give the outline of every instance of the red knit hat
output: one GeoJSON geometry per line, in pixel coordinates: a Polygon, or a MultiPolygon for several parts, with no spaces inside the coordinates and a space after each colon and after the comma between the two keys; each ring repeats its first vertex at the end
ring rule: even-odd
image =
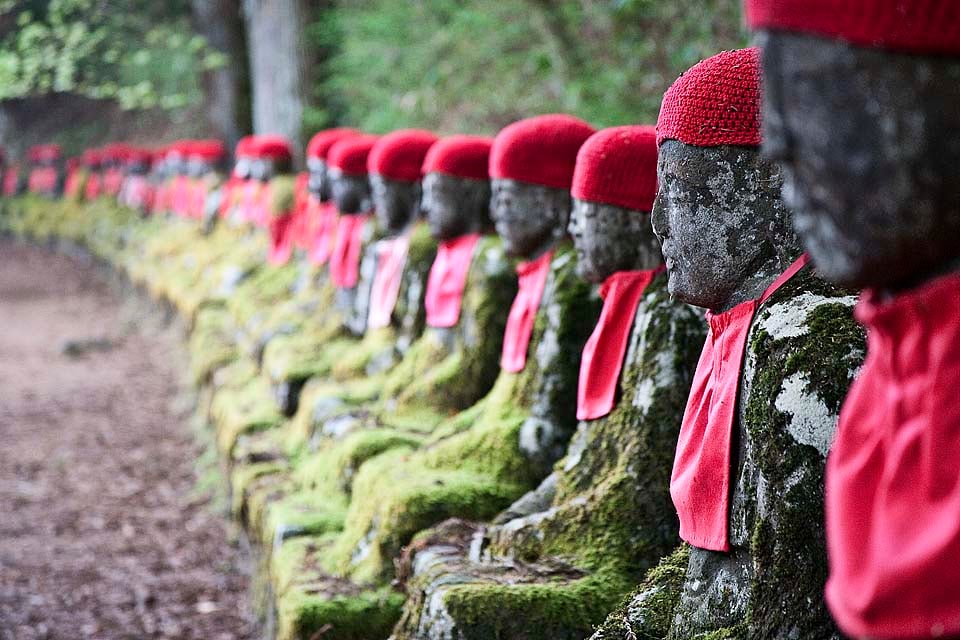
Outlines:
{"type": "Polygon", "coordinates": [[[253,147],[256,137],[253,135],[249,135],[241,138],[236,145],[235,154],[236,157],[249,157],[253,155],[253,147]]]}
{"type": "Polygon", "coordinates": [[[425,157],[422,169],[422,174],[439,173],[454,177],[481,180],[489,180],[489,157],[493,139],[481,136],[459,135],[444,137],[432,146],[425,157]]]}
{"type": "Polygon", "coordinates": [[[595,131],[589,124],[572,116],[561,114],[550,114],[525,119],[506,126],[494,139],[490,155],[489,169],[490,177],[516,180],[528,183],[561,189],[570,189],[578,149],[595,131]]]}
{"type": "Polygon", "coordinates": [[[213,139],[197,140],[191,142],[189,149],[189,156],[196,157],[205,162],[218,162],[225,156],[226,152],[225,145],[220,140],[213,139]]]}
{"type": "Polygon", "coordinates": [[[372,148],[378,139],[378,136],[363,134],[345,138],[336,143],[329,149],[327,159],[328,167],[339,169],[344,175],[363,176],[368,176],[367,161],[372,148]]]}
{"type": "Polygon", "coordinates": [[[250,151],[253,156],[261,159],[284,160],[288,161],[292,159],[292,145],[285,137],[278,135],[259,135],[252,140],[250,151]]]}
{"type": "Polygon", "coordinates": [[[143,148],[133,147],[128,149],[126,160],[132,163],[137,163],[150,164],[154,154],[149,150],[143,148]]]}
{"type": "Polygon", "coordinates": [[[760,120],[761,91],[759,51],[756,47],[720,53],[700,62],[681,75],[665,93],[656,128],[658,146],[666,139],[675,139],[686,144],[704,147],[726,145],[759,146],[761,141],[760,120]]]}
{"type": "Polygon", "coordinates": [[[94,148],[90,148],[83,151],[82,156],[82,161],[84,165],[91,168],[99,165],[102,161],[102,157],[99,149],[94,148]]]}
{"type": "Polygon", "coordinates": [[[437,141],[438,137],[429,131],[416,129],[406,129],[392,132],[381,137],[371,149],[367,163],[368,172],[393,180],[412,182],[421,180],[423,162],[429,150],[437,141]]]}
{"type": "Polygon", "coordinates": [[[62,156],[62,151],[60,146],[56,144],[41,144],[33,146],[29,149],[27,155],[30,162],[51,161],[59,160],[62,156]]]}
{"type": "Polygon", "coordinates": [[[651,211],[657,188],[656,166],[657,162],[656,134],[653,126],[622,126],[602,130],[589,138],[579,150],[571,192],[572,196],[580,200],[623,207],[628,209],[647,212],[651,211]]]}
{"type": "Polygon", "coordinates": [[[337,142],[342,139],[349,136],[359,135],[361,131],[350,128],[333,128],[318,132],[310,140],[307,147],[307,157],[322,159],[326,159],[330,148],[337,142]]]}
{"type": "Polygon", "coordinates": [[[751,28],[802,32],[848,42],[858,46],[921,54],[960,54],[960,4],[955,0],[745,0],[747,22],[751,28]]]}

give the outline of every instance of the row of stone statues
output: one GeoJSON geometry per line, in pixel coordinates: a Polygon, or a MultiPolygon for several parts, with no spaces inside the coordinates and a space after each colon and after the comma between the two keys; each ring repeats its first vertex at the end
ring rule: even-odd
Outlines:
{"type": "Polygon", "coordinates": [[[569,115],[538,116],[509,125],[493,139],[402,130],[378,137],[347,129],[324,130],[308,146],[308,173],[293,181],[288,143],[271,136],[242,140],[232,176],[199,206],[178,208],[174,193],[210,172],[164,163],[157,216],[126,217],[102,198],[80,207],[8,201],[4,218],[8,230],[80,239],[187,318],[194,376],[229,475],[234,509],[263,561],[259,581],[277,638],[698,638],[841,638],[922,638],[960,635],[952,568],[957,528],[950,469],[956,405],[948,383],[958,352],[952,308],[958,212],[956,109],[960,12],[944,0],[909,5],[891,0],[860,7],[829,1],[749,0],[747,14],[762,47],[721,53],[692,67],[667,90],[656,127],[629,126],[598,130],[569,115]]]}

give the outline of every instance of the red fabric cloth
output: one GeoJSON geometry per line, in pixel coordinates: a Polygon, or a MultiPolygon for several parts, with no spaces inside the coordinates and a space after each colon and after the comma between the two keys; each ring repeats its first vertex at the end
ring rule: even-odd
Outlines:
{"type": "Polygon", "coordinates": [[[52,193],[56,186],[57,177],[57,171],[55,167],[38,167],[32,169],[28,177],[28,190],[32,193],[40,193],[47,194],[52,193]]]}
{"type": "Polygon", "coordinates": [[[327,160],[327,166],[340,170],[344,175],[361,176],[368,175],[367,163],[370,152],[379,137],[372,135],[363,134],[345,138],[333,144],[328,153],[327,160]]]}
{"type": "Polygon", "coordinates": [[[372,219],[372,214],[354,214],[352,215],[341,215],[338,221],[336,242],[329,259],[329,268],[331,280],[336,288],[346,289],[354,287],[358,284],[363,234],[366,223],[372,219]]]}
{"type": "Polygon", "coordinates": [[[346,137],[360,134],[360,131],[352,128],[333,128],[318,132],[310,140],[307,147],[307,157],[322,159],[326,159],[330,148],[338,141],[346,137]]]}
{"type": "Polygon", "coordinates": [[[436,135],[426,130],[412,129],[404,129],[392,132],[381,137],[372,148],[368,157],[367,166],[368,172],[393,180],[411,182],[421,180],[423,163],[429,149],[439,139],[436,135]]]}
{"type": "Polygon", "coordinates": [[[536,316],[543,294],[550,269],[553,251],[549,251],[534,261],[520,263],[516,268],[518,276],[518,290],[510,309],[505,329],[500,364],[502,369],[514,373],[522,371],[525,366],[527,354],[536,316]]]}
{"type": "Polygon", "coordinates": [[[658,145],[667,139],[675,139],[686,144],[704,147],[726,145],[759,146],[761,142],[760,115],[761,102],[760,65],[759,48],[748,48],[719,53],[695,65],[677,79],[664,95],[656,128],[658,145]]]}
{"type": "Polygon", "coordinates": [[[66,197],[72,199],[77,197],[80,183],[79,178],[79,170],[75,168],[68,172],[65,182],[64,192],[66,197]]]}
{"type": "Polygon", "coordinates": [[[185,176],[177,176],[173,178],[170,190],[170,207],[175,214],[181,217],[188,217],[190,209],[191,183],[189,178],[185,176]]]}
{"type": "Polygon", "coordinates": [[[584,347],[579,370],[577,420],[593,420],[607,415],[613,409],[617,387],[638,304],[644,292],[657,274],[663,272],[663,268],[655,270],[629,271],[617,272],[606,279],[599,289],[604,302],[596,327],[584,347]]]}
{"type": "Polygon", "coordinates": [[[4,172],[3,186],[4,196],[11,196],[15,195],[16,191],[19,174],[19,169],[15,166],[10,166],[4,172]]]}
{"type": "Polygon", "coordinates": [[[88,178],[85,188],[84,199],[88,201],[94,200],[101,195],[101,178],[99,172],[91,172],[88,178]]]}
{"type": "Polygon", "coordinates": [[[119,193],[123,183],[124,175],[122,170],[117,167],[111,167],[104,172],[103,177],[103,182],[102,186],[104,194],[115,198],[119,193]]]}
{"type": "Polygon", "coordinates": [[[845,41],[859,46],[922,54],[960,54],[960,3],[951,0],[746,0],[745,5],[748,24],[754,29],[796,31],[845,41]]]}
{"type": "Polygon", "coordinates": [[[295,182],[293,210],[292,214],[294,218],[292,232],[292,240],[295,247],[305,250],[309,249],[307,209],[310,194],[308,189],[309,179],[309,174],[306,172],[302,172],[297,175],[295,182]]]}
{"type": "Polygon", "coordinates": [[[480,234],[469,234],[439,243],[438,250],[429,274],[425,296],[426,324],[435,328],[448,328],[458,325],[464,291],[475,248],[480,238],[480,234]]]}
{"type": "Polygon", "coordinates": [[[578,151],[582,145],[595,131],[589,124],[572,116],[561,114],[551,114],[524,119],[507,126],[495,138],[490,152],[489,173],[491,178],[518,180],[527,183],[561,189],[570,189],[578,151]]]}
{"type": "Polygon", "coordinates": [[[399,296],[401,281],[410,243],[410,235],[406,233],[395,238],[382,240],[378,244],[377,248],[378,260],[369,303],[368,328],[375,329],[389,326],[392,314],[399,296]]]}
{"type": "Polygon", "coordinates": [[[260,191],[264,188],[264,184],[257,180],[250,179],[246,181],[239,199],[239,216],[242,221],[256,224],[258,221],[259,211],[258,206],[260,195],[260,191]]]}
{"type": "Polygon", "coordinates": [[[270,246],[267,258],[268,263],[276,266],[286,264],[289,260],[292,254],[293,246],[292,230],[294,221],[293,216],[287,215],[283,216],[277,216],[269,218],[268,227],[270,238],[270,246]]]}
{"type": "Polygon", "coordinates": [[[731,446],[738,392],[747,337],[756,309],[805,265],[807,259],[805,255],[792,264],[758,299],[744,302],[723,313],[706,315],[710,329],[695,373],[681,427],[672,473],[670,491],[680,522],[680,537],[694,546],[715,551],[729,551],[728,525],[731,463],[731,446]]]}
{"type": "Polygon", "coordinates": [[[653,201],[657,191],[657,149],[655,128],[651,126],[622,126],[602,130],[590,137],[579,150],[571,191],[572,196],[580,200],[622,207],[633,210],[647,212],[652,210],[653,201]]]}
{"type": "Polygon", "coordinates": [[[489,180],[489,157],[493,139],[481,136],[461,135],[456,135],[443,138],[431,147],[424,160],[422,171],[424,175],[430,173],[439,173],[454,177],[481,180],[489,180]]]}
{"type": "Polygon", "coordinates": [[[189,217],[197,219],[202,219],[204,215],[206,203],[206,199],[208,194],[207,183],[202,179],[194,179],[189,186],[189,202],[188,213],[189,217]]]}
{"type": "Polygon", "coordinates": [[[867,328],[868,354],[859,377],[851,387],[841,413],[837,436],[828,459],[826,482],[826,519],[830,575],[826,588],[827,603],[844,632],[859,637],[892,638],[955,637],[960,634],[960,484],[956,463],[960,458],[960,394],[956,393],[960,374],[960,274],[953,273],[885,302],[869,290],[862,296],[855,315],[867,328]]]}
{"type": "Polygon", "coordinates": [[[309,245],[308,250],[308,259],[310,263],[319,266],[327,263],[336,243],[338,224],[338,212],[335,204],[331,201],[321,203],[315,196],[311,195],[309,199],[307,212],[309,245]]]}
{"type": "Polygon", "coordinates": [[[233,204],[233,199],[238,189],[242,188],[244,181],[232,174],[223,185],[221,199],[218,208],[218,216],[222,219],[227,217],[233,204]]]}

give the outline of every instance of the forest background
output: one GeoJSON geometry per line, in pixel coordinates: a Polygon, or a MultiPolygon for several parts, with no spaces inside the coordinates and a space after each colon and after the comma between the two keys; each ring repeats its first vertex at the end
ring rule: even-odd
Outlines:
{"type": "Polygon", "coordinates": [[[220,137],[231,143],[245,133],[283,133],[301,145],[314,132],[327,126],[352,125],[377,133],[414,125],[439,131],[491,134],[517,118],[548,112],[572,112],[599,127],[654,122],[663,92],[684,69],[718,51],[745,46],[747,40],[737,0],[0,0],[0,141],[14,157],[29,144],[57,140],[71,154],[115,139],[152,145],[183,137],[220,137]]]}

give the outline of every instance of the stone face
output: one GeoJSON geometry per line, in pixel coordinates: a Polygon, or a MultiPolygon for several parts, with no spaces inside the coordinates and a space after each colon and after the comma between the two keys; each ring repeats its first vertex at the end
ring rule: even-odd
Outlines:
{"type": "Polygon", "coordinates": [[[822,599],[827,570],[823,519],[824,443],[831,443],[842,398],[862,362],[865,346],[863,331],[851,316],[855,297],[804,270],[759,308],[750,331],[740,389],[730,525],[731,553],[690,548],[682,582],[673,572],[648,581],[625,608],[611,618],[598,638],[631,637],[612,633],[614,628],[627,628],[638,637],[664,637],[663,620],[670,620],[669,639],[702,637],[773,638],[840,638],[822,599]],[[786,393],[792,398],[788,404],[776,401],[786,393]]]}
{"type": "Polygon", "coordinates": [[[648,287],[638,307],[621,378],[619,402],[608,416],[580,423],[563,459],[559,461],[548,480],[516,502],[489,526],[469,525],[470,541],[459,546],[439,528],[432,544],[415,545],[408,569],[414,575],[407,585],[409,598],[395,638],[485,638],[492,628],[510,631],[509,638],[583,638],[650,568],[675,545],[677,524],[668,489],[676,436],[705,329],[701,313],[691,307],[671,301],[662,275],[648,287]]]}
{"type": "Polygon", "coordinates": [[[786,186],[783,196],[794,213],[794,225],[823,277],[849,286],[907,288],[958,267],[960,240],[960,177],[955,167],[960,163],[960,147],[954,134],[960,124],[956,105],[960,99],[960,60],[955,56],[916,55],[849,45],[843,42],[786,31],[760,35],[766,96],[763,104],[764,152],[783,166],[786,186]]]}

